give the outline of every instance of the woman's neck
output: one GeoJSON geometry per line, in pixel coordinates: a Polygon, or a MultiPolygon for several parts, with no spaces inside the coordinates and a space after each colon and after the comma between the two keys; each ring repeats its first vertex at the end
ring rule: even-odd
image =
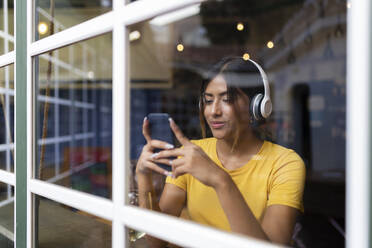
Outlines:
{"type": "Polygon", "coordinates": [[[263,141],[256,137],[251,130],[241,134],[235,145],[234,143],[234,139],[229,140],[221,139],[217,140],[217,154],[219,159],[226,168],[229,162],[233,162],[238,161],[242,163],[247,162],[255,155],[260,151],[262,144],[263,146],[263,141]]]}

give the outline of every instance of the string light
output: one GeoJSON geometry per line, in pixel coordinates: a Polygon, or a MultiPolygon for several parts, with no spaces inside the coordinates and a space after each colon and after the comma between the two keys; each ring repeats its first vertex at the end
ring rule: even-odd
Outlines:
{"type": "Polygon", "coordinates": [[[93,79],[94,77],[94,72],[93,71],[89,71],[87,74],[87,75],[89,79],[93,79]]]}
{"type": "Polygon", "coordinates": [[[270,49],[274,47],[274,43],[271,41],[270,40],[267,44],[267,47],[270,49]]]}
{"type": "Polygon", "coordinates": [[[43,35],[47,33],[48,31],[48,25],[44,22],[40,22],[38,25],[38,30],[39,34],[43,35]]]}
{"type": "Polygon", "coordinates": [[[243,23],[239,22],[239,24],[238,22],[236,27],[238,31],[241,31],[245,28],[244,27],[243,23]]]}
{"type": "Polygon", "coordinates": [[[247,61],[248,60],[250,59],[250,55],[248,53],[244,53],[242,57],[243,57],[243,59],[247,61]]]}
{"type": "Polygon", "coordinates": [[[132,41],[140,39],[141,35],[142,34],[138,31],[136,30],[131,32],[130,32],[129,36],[129,40],[132,41]]]}
{"type": "Polygon", "coordinates": [[[184,50],[184,46],[182,44],[178,44],[177,46],[177,50],[180,52],[182,52],[184,50]]]}

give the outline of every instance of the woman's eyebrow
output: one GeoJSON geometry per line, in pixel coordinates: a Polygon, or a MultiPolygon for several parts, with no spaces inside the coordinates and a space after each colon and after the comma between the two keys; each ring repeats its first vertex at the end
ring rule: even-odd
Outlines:
{"type": "MultiPolygon", "coordinates": [[[[217,95],[222,96],[227,95],[227,91],[225,91],[220,93],[217,95]]],[[[214,95],[210,93],[205,92],[204,95],[206,96],[213,97],[214,95]]]]}

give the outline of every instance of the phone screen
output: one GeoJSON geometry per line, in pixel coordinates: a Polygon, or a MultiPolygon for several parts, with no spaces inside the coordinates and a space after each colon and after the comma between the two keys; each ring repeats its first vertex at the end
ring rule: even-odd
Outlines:
{"type": "MultiPolygon", "coordinates": [[[[174,145],[174,140],[172,131],[170,127],[169,120],[170,116],[166,113],[150,113],[148,116],[150,131],[151,139],[154,139],[164,141],[170,144],[174,145]]],[[[168,171],[172,170],[171,166],[166,165],[158,163],[157,164],[158,166],[168,171]]],[[[156,153],[161,151],[161,149],[155,149],[154,152],[156,153]]]]}

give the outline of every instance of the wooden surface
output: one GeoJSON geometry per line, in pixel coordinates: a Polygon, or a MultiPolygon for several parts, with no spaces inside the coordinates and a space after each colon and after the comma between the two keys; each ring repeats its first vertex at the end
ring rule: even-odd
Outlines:
{"type": "Polygon", "coordinates": [[[12,241],[14,241],[14,234],[13,236],[14,230],[14,205],[15,204],[11,203],[0,208],[0,234],[8,239],[12,241]]]}
{"type": "MultiPolygon", "coordinates": [[[[78,211],[49,200],[40,200],[39,217],[39,244],[38,248],[92,248],[102,248],[111,247],[111,224],[109,221],[101,219],[83,212],[78,211]]],[[[14,205],[12,203],[0,208],[0,235],[3,235],[13,242],[14,216],[14,205]]],[[[133,248],[148,248],[147,244],[144,238],[142,238],[134,242],[131,242],[130,247],[133,248]]],[[[0,241],[0,247],[3,248],[1,245],[0,241]]]]}
{"type": "Polygon", "coordinates": [[[76,248],[93,247],[102,248],[111,247],[111,226],[98,219],[84,215],[72,209],[48,200],[40,200],[39,221],[39,248],[55,248],[64,247],[76,248]]]}
{"type": "MultiPolygon", "coordinates": [[[[111,225],[106,223],[107,221],[92,217],[48,200],[40,200],[39,217],[39,248],[83,248],[87,247],[92,248],[102,248],[111,247],[111,225]]],[[[0,209],[0,225],[3,230],[7,230],[13,233],[14,225],[13,204],[8,204],[0,209]]]]}

